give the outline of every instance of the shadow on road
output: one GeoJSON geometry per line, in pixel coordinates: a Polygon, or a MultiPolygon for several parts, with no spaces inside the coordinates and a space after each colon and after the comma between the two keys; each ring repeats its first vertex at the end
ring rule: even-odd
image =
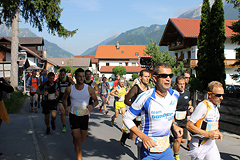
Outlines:
{"type": "Polygon", "coordinates": [[[95,157],[99,157],[107,159],[121,159],[121,155],[125,155],[126,154],[133,159],[137,159],[134,154],[129,148],[121,146],[119,141],[118,141],[114,139],[110,139],[110,141],[106,141],[101,139],[96,139],[96,138],[92,136],[88,136],[87,141],[82,144],[83,152],[84,157],[91,157],[91,156],[95,157]]]}
{"type": "Polygon", "coordinates": [[[239,160],[240,158],[240,156],[232,154],[220,152],[221,158],[224,160],[239,160]]]}

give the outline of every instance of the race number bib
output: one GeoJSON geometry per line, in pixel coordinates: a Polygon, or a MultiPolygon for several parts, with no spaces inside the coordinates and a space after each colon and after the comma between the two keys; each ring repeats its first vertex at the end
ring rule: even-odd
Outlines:
{"type": "Polygon", "coordinates": [[[37,88],[31,88],[31,92],[36,92],[37,88]]]}
{"type": "Polygon", "coordinates": [[[176,120],[182,120],[186,118],[187,111],[176,111],[176,112],[175,116],[176,120]]]}
{"type": "Polygon", "coordinates": [[[217,130],[218,128],[218,122],[207,122],[207,124],[206,131],[209,132],[213,130],[217,130]]]}
{"type": "Polygon", "coordinates": [[[51,93],[53,94],[48,94],[48,100],[52,100],[56,99],[55,93],[51,93]]]}
{"type": "Polygon", "coordinates": [[[87,107],[80,107],[74,106],[74,114],[78,116],[84,116],[87,112],[87,107]]]}
{"type": "Polygon", "coordinates": [[[61,93],[65,93],[65,91],[67,87],[61,87],[61,93]]]}
{"type": "Polygon", "coordinates": [[[169,134],[168,136],[160,137],[151,137],[157,144],[157,146],[150,148],[150,152],[164,152],[169,146],[169,134]]]}
{"type": "Polygon", "coordinates": [[[118,101],[124,101],[125,100],[125,96],[121,96],[118,101]]]}

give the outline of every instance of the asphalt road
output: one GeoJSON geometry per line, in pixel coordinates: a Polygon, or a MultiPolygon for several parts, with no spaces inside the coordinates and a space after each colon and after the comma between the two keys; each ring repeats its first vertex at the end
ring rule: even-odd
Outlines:
{"type": "MultiPolygon", "coordinates": [[[[56,124],[56,131],[51,131],[50,135],[45,135],[46,128],[44,122],[44,116],[39,108],[39,113],[29,113],[29,100],[27,100],[23,108],[19,114],[10,114],[11,121],[10,125],[4,122],[3,123],[0,129],[0,150],[3,154],[0,158],[2,160],[30,160],[34,159],[39,160],[72,160],[76,159],[68,118],[66,118],[67,132],[62,134],[61,127],[60,115],[57,115],[56,124]]],[[[136,159],[137,153],[137,149],[133,141],[127,139],[126,146],[121,146],[119,140],[122,134],[121,129],[122,124],[121,123],[122,118],[121,115],[117,118],[114,126],[111,126],[110,121],[110,117],[114,114],[112,105],[113,103],[113,98],[109,106],[108,105],[109,112],[106,116],[103,112],[99,112],[98,107],[94,109],[91,115],[89,125],[89,135],[86,140],[82,145],[83,153],[83,159],[90,160],[101,160],[105,159],[122,160],[129,160],[136,159]]],[[[240,160],[240,136],[223,132],[224,138],[222,142],[217,142],[217,144],[223,160],[240,160]]],[[[185,148],[186,144],[182,144],[180,151],[180,158],[186,160],[191,160],[186,154],[187,152],[185,148]]]]}

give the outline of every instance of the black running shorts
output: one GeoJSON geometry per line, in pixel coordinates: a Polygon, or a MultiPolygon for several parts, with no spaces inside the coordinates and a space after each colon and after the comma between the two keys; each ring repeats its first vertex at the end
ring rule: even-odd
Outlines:
{"type": "Polygon", "coordinates": [[[42,105],[43,109],[42,107],[42,113],[46,115],[51,114],[49,113],[53,110],[56,110],[57,112],[57,108],[58,102],[57,100],[46,100],[48,101],[44,100],[42,101],[42,105]]]}
{"type": "Polygon", "coordinates": [[[69,116],[70,125],[72,130],[75,129],[88,130],[88,125],[89,117],[88,115],[82,116],[77,116],[74,114],[70,113],[69,116]]]}

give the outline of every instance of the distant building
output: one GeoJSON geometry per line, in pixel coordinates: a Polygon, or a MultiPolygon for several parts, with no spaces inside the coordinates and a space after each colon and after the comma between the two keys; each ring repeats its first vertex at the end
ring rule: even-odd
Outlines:
{"type": "Polygon", "coordinates": [[[91,70],[93,74],[97,74],[98,70],[98,59],[94,57],[96,56],[92,55],[88,55],[84,56],[78,55],[73,58],[91,58],[91,67],[90,65],[89,70],[91,70]]]}
{"type": "MultiPolygon", "coordinates": [[[[175,18],[170,18],[166,26],[165,30],[159,44],[159,46],[168,46],[169,51],[174,51],[172,55],[177,57],[179,61],[183,61],[184,63],[184,67],[186,68],[190,68],[193,74],[197,74],[194,68],[197,66],[198,59],[197,61],[197,47],[198,37],[200,29],[200,25],[201,19],[195,19],[175,18]]],[[[238,73],[235,70],[240,66],[230,66],[233,64],[237,61],[240,59],[238,58],[235,49],[236,48],[240,47],[239,45],[235,44],[232,43],[230,38],[231,38],[234,33],[233,34],[232,30],[228,27],[232,25],[232,22],[236,22],[238,20],[225,20],[225,27],[226,31],[225,33],[226,39],[225,44],[225,48],[224,52],[226,60],[225,59],[226,80],[226,84],[238,84],[237,82],[232,79],[230,75],[238,73]]]]}

